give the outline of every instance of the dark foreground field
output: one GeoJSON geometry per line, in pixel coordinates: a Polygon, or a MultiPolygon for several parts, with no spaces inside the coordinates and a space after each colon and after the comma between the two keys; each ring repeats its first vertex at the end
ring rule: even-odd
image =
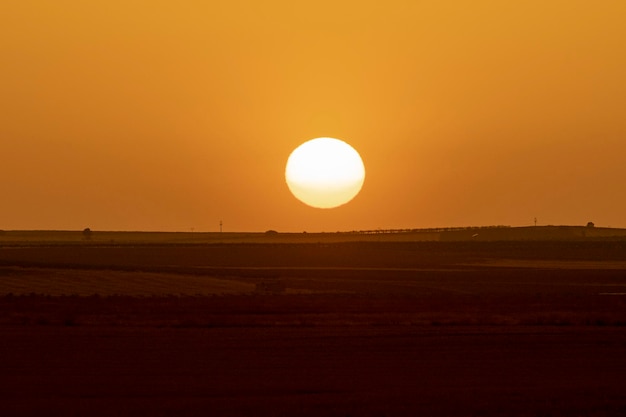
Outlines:
{"type": "Polygon", "coordinates": [[[480,242],[360,243],[325,244],[101,245],[6,245],[0,248],[0,415],[90,415],[362,416],[626,416],[626,245],[622,242],[480,242]]]}

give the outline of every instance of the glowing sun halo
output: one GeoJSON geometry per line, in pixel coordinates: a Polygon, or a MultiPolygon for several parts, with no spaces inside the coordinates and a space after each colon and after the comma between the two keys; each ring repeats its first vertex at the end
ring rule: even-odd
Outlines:
{"type": "Polygon", "coordinates": [[[364,166],[361,158],[357,151],[348,144],[340,140],[332,138],[318,138],[307,141],[295,149],[288,158],[285,174],[287,184],[291,192],[297,199],[310,206],[318,208],[333,208],[345,204],[354,198],[360,191],[364,182],[365,172],[364,166]]]}

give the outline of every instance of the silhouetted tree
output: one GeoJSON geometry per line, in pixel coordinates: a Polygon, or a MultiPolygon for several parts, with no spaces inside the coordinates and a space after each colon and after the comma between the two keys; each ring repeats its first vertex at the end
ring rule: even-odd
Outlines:
{"type": "Polygon", "coordinates": [[[92,235],[92,232],[90,228],[88,227],[84,229],[83,228],[82,234],[84,239],[86,240],[90,240],[92,235]]]}

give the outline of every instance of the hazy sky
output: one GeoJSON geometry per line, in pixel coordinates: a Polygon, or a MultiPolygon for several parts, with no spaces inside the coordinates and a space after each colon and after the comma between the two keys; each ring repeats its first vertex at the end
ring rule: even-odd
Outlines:
{"type": "Polygon", "coordinates": [[[225,231],[315,231],[481,225],[530,225],[536,216],[539,224],[584,224],[592,220],[599,226],[626,227],[626,1],[500,1],[337,1],[160,1],[4,0],[0,5],[0,229],[188,230],[217,231],[222,219],[225,231]],[[298,144],[321,135],[347,140],[363,157],[367,174],[361,193],[350,204],[326,211],[305,206],[291,195],[283,179],[287,157],[298,144]]]}

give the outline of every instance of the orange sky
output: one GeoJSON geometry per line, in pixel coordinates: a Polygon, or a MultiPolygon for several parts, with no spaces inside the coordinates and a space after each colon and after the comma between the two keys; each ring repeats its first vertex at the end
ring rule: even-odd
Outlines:
{"type": "Polygon", "coordinates": [[[317,231],[483,225],[530,225],[536,216],[539,224],[584,224],[592,220],[599,226],[626,227],[626,1],[364,1],[154,1],[7,0],[0,5],[0,229],[188,230],[217,231],[222,219],[225,231],[317,231]],[[284,181],[285,162],[291,151],[303,141],[322,135],[349,141],[362,155],[367,173],[363,190],[351,203],[336,209],[323,210],[306,207],[291,195],[284,181]]]}

